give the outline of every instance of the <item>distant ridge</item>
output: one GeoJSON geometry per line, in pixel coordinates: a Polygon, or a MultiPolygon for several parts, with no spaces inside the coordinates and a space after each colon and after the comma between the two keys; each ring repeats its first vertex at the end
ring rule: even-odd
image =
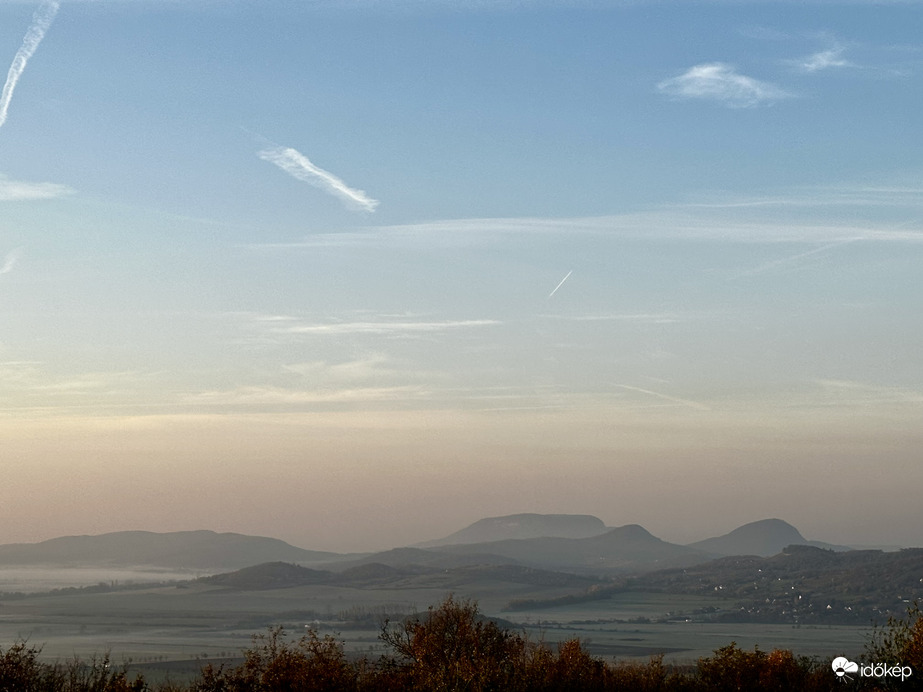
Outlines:
{"type": "Polygon", "coordinates": [[[335,553],[305,550],[273,538],[201,530],[165,533],[128,531],[103,534],[61,537],[34,544],[14,544],[0,545],[0,566],[27,565],[83,566],[148,566],[184,569],[235,569],[271,561],[304,562],[332,561],[342,557],[335,553]]]}
{"type": "Polygon", "coordinates": [[[741,555],[773,556],[792,545],[813,546],[841,552],[850,548],[805,539],[795,527],[780,519],[766,519],[741,526],[727,534],[686,545],[667,543],[635,524],[611,529],[593,515],[535,514],[518,514],[486,518],[446,537],[412,547],[397,548],[377,553],[350,554],[305,550],[274,538],[204,530],[163,533],[128,531],[91,536],[67,536],[38,543],[0,545],[0,568],[22,566],[164,568],[215,573],[269,563],[306,564],[340,573],[363,564],[379,563],[356,577],[360,580],[374,574],[376,580],[383,577],[387,567],[403,569],[414,566],[430,569],[454,569],[466,566],[509,565],[592,575],[637,573],[674,566],[685,566],[720,556],[741,555]]]}
{"type": "Polygon", "coordinates": [[[279,561],[274,561],[244,568],[233,572],[214,575],[207,577],[200,578],[198,582],[234,589],[245,590],[267,590],[330,583],[333,578],[333,574],[327,571],[315,570],[279,561]]]}
{"type": "Polygon", "coordinates": [[[664,542],[639,525],[627,525],[619,528],[609,528],[602,534],[581,538],[546,537],[525,539],[513,539],[483,543],[441,546],[430,550],[456,555],[464,554],[489,553],[506,557],[524,565],[545,569],[570,571],[580,574],[610,574],[643,572],[673,566],[680,566],[698,563],[708,559],[712,556],[696,548],[664,542]]]}
{"type": "Polygon", "coordinates": [[[774,518],[748,523],[724,535],[689,544],[689,547],[717,555],[727,556],[738,555],[757,555],[763,557],[774,556],[790,545],[808,545],[816,547],[841,551],[850,550],[847,546],[838,546],[817,541],[809,541],[792,525],[780,519],[774,518]]]}
{"type": "Polygon", "coordinates": [[[451,545],[481,543],[513,539],[552,538],[586,538],[604,533],[608,530],[603,521],[593,515],[547,514],[524,513],[495,517],[484,518],[444,538],[423,543],[416,545],[424,548],[451,545]]]}
{"type": "Polygon", "coordinates": [[[313,569],[282,562],[271,562],[197,579],[196,583],[233,590],[248,591],[297,588],[307,586],[326,585],[344,588],[433,588],[468,587],[477,582],[489,581],[545,588],[589,588],[600,581],[575,575],[512,565],[470,565],[451,568],[411,566],[398,568],[379,563],[365,563],[340,572],[313,569]]]}

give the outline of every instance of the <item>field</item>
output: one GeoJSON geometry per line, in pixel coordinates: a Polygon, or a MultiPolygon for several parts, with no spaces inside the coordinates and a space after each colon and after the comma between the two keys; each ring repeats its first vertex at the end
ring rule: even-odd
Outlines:
{"type": "MultiPolygon", "coordinates": [[[[51,661],[110,652],[113,662],[131,661],[146,668],[171,668],[174,676],[197,669],[196,659],[225,660],[236,658],[251,642],[252,636],[275,624],[298,636],[308,625],[323,633],[338,633],[350,651],[375,656],[384,649],[378,639],[379,623],[385,616],[397,617],[438,603],[451,591],[435,577],[431,585],[388,589],[369,589],[313,586],[255,591],[235,591],[194,582],[95,593],[79,592],[33,594],[0,601],[0,645],[7,646],[19,637],[43,646],[43,656],[51,661]]],[[[667,661],[688,663],[734,641],[743,648],[784,648],[821,658],[859,653],[863,648],[868,627],[819,627],[705,622],[698,610],[732,605],[716,598],[632,592],[581,604],[504,613],[503,608],[511,599],[525,596],[551,598],[565,592],[484,580],[456,590],[456,596],[477,598],[483,613],[500,618],[534,639],[554,642],[578,636],[594,655],[605,658],[643,658],[663,652],[667,661]]]]}

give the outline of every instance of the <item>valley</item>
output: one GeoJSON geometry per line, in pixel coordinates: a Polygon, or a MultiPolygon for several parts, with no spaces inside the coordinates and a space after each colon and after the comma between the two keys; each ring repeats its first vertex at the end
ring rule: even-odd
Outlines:
{"type": "Polygon", "coordinates": [[[155,667],[235,658],[257,633],[279,624],[296,636],[308,628],[340,637],[351,653],[373,655],[383,646],[377,638],[384,620],[397,621],[441,601],[449,594],[475,599],[484,613],[536,640],[554,642],[579,637],[596,657],[645,659],[659,653],[672,662],[691,662],[734,640],[743,648],[787,648],[801,655],[820,656],[861,651],[873,624],[903,611],[911,599],[923,596],[923,550],[891,552],[817,548],[781,520],[757,522],[711,542],[712,549],[751,540],[755,550],[748,556],[720,556],[697,547],[667,544],[636,525],[612,529],[586,520],[550,515],[511,516],[456,533],[458,541],[475,535],[487,539],[477,543],[454,543],[448,540],[372,554],[340,554],[305,551],[272,539],[200,532],[166,536],[136,532],[0,548],[0,641],[23,639],[42,646],[42,655],[53,660],[111,652],[114,660],[155,667]],[[772,554],[779,541],[801,540],[772,554]],[[875,578],[886,571],[892,579],[875,578]],[[527,537],[517,537],[520,525],[527,537]]]}

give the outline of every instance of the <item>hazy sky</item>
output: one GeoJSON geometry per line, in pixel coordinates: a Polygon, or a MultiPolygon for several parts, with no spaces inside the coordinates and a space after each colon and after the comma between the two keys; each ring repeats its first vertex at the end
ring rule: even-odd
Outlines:
{"type": "Polygon", "coordinates": [[[810,538],[847,543],[918,544],[923,517],[923,127],[923,6],[913,2],[625,2],[594,0],[69,0],[42,3],[0,0],[0,67],[10,64],[0,110],[0,543],[127,529],[208,529],[277,536],[306,548],[361,551],[438,538],[484,516],[524,512],[594,513],[612,526],[640,523],[665,540],[693,541],[766,517],[786,518],[810,538]]]}

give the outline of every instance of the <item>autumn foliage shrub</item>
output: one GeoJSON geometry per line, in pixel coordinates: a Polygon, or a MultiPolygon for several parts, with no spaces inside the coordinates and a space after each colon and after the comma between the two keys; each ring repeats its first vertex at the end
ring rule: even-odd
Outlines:
{"type": "Polygon", "coordinates": [[[51,664],[40,662],[41,648],[29,645],[24,641],[18,641],[4,651],[0,647],[0,692],[143,692],[148,689],[141,675],[130,678],[125,667],[112,667],[108,654],[94,657],[87,661],[75,658],[64,664],[51,664]]]}
{"type": "Polygon", "coordinates": [[[205,665],[199,677],[192,685],[192,692],[338,692],[356,689],[357,671],[355,666],[347,660],[342,643],[329,635],[322,638],[313,630],[293,643],[286,642],[282,627],[277,627],[254,637],[254,645],[244,652],[244,663],[235,667],[205,665]]]}

